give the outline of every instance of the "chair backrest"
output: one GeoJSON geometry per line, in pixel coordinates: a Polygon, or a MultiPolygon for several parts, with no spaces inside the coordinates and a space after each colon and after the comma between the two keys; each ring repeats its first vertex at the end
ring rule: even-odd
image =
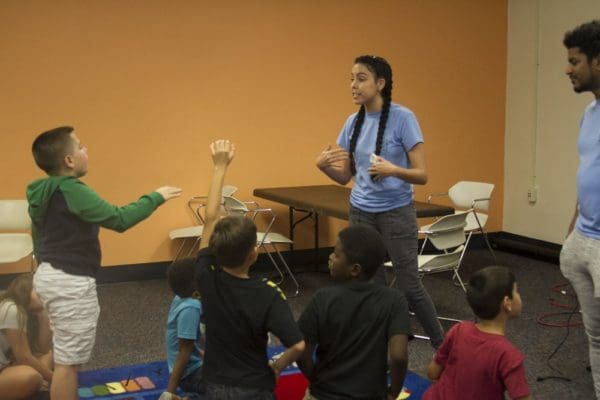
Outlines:
{"type": "Polygon", "coordinates": [[[276,219],[276,213],[270,208],[260,208],[257,203],[253,201],[249,202],[244,202],[232,196],[223,196],[224,202],[224,209],[227,215],[236,214],[246,216],[256,222],[258,214],[264,215],[266,223],[266,227],[260,230],[261,235],[259,235],[261,238],[258,243],[258,247],[262,246],[270,233],[276,219]],[[251,207],[248,206],[250,203],[251,207]]]}
{"type": "Polygon", "coordinates": [[[234,197],[230,195],[223,195],[223,200],[224,208],[227,214],[245,214],[250,211],[247,204],[234,197]]]}
{"type": "Polygon", "coordinates": [[[31,229],[31,220],[28,213],[28,202],[25,200],[0,200],[0,231],[26,231],[31,229]]]}
{"type": "Polygon", "coordinates": [[[489,209],[489,201],[480,201],[473,203],[474,200],[479,199],[486,199],[490,198],[495,185],[490,183],[466,181],[459,181],[449,189],[448,194],[455,206],[462,209],[473,209],[485,211],[489,209]]]}
{"type": "Polygon", "coordinates": [[[470,211],[469,211],[443,216],[432,224],[426,232],[427,238],[434,246],[436,249],[444,251],[445,250],[460,246],[465,243],[465,234],[464,229],[466,225],[466,218],[470,211]]]}

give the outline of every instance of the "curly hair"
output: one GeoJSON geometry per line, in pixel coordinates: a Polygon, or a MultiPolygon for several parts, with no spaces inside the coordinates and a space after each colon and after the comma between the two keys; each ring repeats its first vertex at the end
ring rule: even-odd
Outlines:
{"type": "Polygon", "coordinates": [[[339,232],[338,237],[344,254],[349,264],[360,264],[366,279],[371,279],[374,275],[379,267],[383,264],[387,252],[381,235],[378,231],[368,225],[360,224],[356,224],[345,228],[339,232]]]}
{"type": "Polygon", "coordinates": [[[589,63],[594,58],[600,56],[600,20],[595,20],[585,23],[566,33],[563,40],[564,45],[567,49],[576,47],[579,48],[580,52],[586,55],[589,63]]]}
{"type": "MultiPolygon", "coordinates": [[[[357,57],[354,61],[355,64],[361,64],[366,66],[374,75],[375,79],[385,79],[385,85],[380,93],[383,100],[383,104],[379,121],[377,137],[376,141],[375,154],[380,155],[391,102],[392,89],[393,85],[392,74],[392,70],[390,64],[382,57],[367,55],[357,57]]],[[[358,139],[364,120],[366,111],[364,105],[361,105],[355,120],[353,132],[351,137],[349,150],[350,158],[350,167],[352,175],[356,175],[356,168],[355,164],[354,153],[358,139]]]]}

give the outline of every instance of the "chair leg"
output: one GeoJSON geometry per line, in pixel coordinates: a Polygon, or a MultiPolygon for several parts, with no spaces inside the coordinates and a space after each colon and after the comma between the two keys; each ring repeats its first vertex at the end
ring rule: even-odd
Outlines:
{"type": "Polygon", "coordinates": [[[31,272],[34,273],[36,272],[37,268],[37,261],[35,256],[32,252],[31,259],[31,272]]]}
{"type": "MultiPolygon", "coordinates": [[[[278,257],[284,268],[290,277],[293,281],[296,289],[294,293],[287,297],[297,297],[300,293],[300,286],[298,282],[286,261],[282,255],[277,248],[275,244],[271,243],[272,247],[278,256],[278,257]]],[[[277,283],[278,285],[282,283],[284,279],[284,275],[281,269],[269,250],[267,249],[264,243],[261,247],[264,249],[275,268],[280,275],[280,279],[277,283]]]]}
{"type": "Polygon", "coordinates": [[[197,237],[196,239],[190,248],[190,249],[187,255],[188,257],[192,255],[195,250],[199,245],[201,241],[202,238],[201,237],[197,237]]]}
{"type": "Polygon", "coordinates": [[[185,238],[181,243],[175,257],[173,261],[176,261],[179,257],[184,247],[186,242],[187,242],[187,238],[185,238]]]}
{"type": "Polygon", "coordinates": [[[296,289],[293,295],[289,296],[290,297],[297,297],[300,293],[300,286],[298,282],[286,261],[282,255],[274,244],[272,244],[272,245],[276,252],[279,258],[287,272],[293,281],[296,288],[296,289]]]}
{"type": "Polygon", "coordinates": [[[457,279],[461,287],[466,294],[466,288],[464,283],[458,271],[458,268],[454,270],[453,280],[456,279],[457,279]]]}
{"type": "Polygon", "coordinates": [[[423,243],[419,252],[419,255],[422,255],[426,244],[428,240],[427,236],[425,234],[425,237],[423,243]]]}
{"type": "Polygon", "coordinates": [[[279,280],[275,282],[278,286],[279,285],[283,282],[284,278],[283,272],[282,272],[277,263],[269,251],[263,243],[260,247],[262,247],[269,258],[272,264],[278,273],[279,275],[279,280]]]}
{"type": "Polygon", "coordinates": [[[498,262],[495,253],[492,248],[488,238],[487,232],[484,229],[478,217],[476,212],[473,212],[474,215],[479,227],[479,229],[483,236],[488,249],[490,252],[494,261],[494,264],[498,264],[498,262]]]}

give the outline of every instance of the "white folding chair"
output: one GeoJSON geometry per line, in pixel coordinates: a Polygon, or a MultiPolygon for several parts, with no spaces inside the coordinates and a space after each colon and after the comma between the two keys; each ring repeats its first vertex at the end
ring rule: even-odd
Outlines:
{"type": "MultiPolygon", "coordinates": [[[[187,256],[191,255],[198,245],[202,237],[204,221],[202,215],[202,210],[206,205],[207,196],[194,196],[188,200],[187,206],[194,217],[196,225],[176,229],[169,232],[169,238],[172,240],[181,240],[181,243],[177,253],[176,252],[175,260],[179,259],[180,256],[184,254],[187,256]],[[189,247],[188,251],[184,252],[185,247],[189,247]]],[[[222,189],[222,197],[221,204],[223,204],[225,196],[230,196],[237,191],[237,187],[229,185],[225,185],[222,189]]]]}
{"type": "MultiPolygon", "coordinates": [[[[450,188],[447,193],[434,193],[428,196],[429,203],[433,197],[448,196],[456,209],[456,213],[468,211],[465,230],[467,237],[465,244],[465,252],[473,233],[480,232],[496,264],[497,263],[495,254],[489,242],[488,236],[485,227],[488,217],[486,213],[489,208],[492,193],[494,189],[494,184],[481,182],[463,181],[459,181],[450,188]]],[[[425,231],[429,229],[430,225],[421,227],[420,231],[425,231]]],[[[421,249],[421,254],[428,239],[427,235],[421,249]]]]}
{"type": "MultiPolygon", "coordinates": [[[[428,226],[428,230],[420,232],[425,234],[427,238],[440,253],[427,255],[419,254],[418,259],[418,268],[419,274],[423,275],[449,271],[453,271],[453,279],[457,279],[464,291],[466,291],[465,285],[460,275],[459,270],[462,260],[464,254],[466,237],[465,232],[466,220],[471,210],[444,216],[428,226]]],[[[392,267],[392,262],[390,261],[383,264],[387,267],[392,267]]],[[[394,280],[389,285],[393,286],[394,280]]]]}
{"type": "Polygon", "coordinates": [[[295,297],[299,295],[300,291],[300,287],[298,282],[285,259],[276,246],[282,244],[289,245],[293,244],[292,240],[279,233],[270,231],[276,219],[276,213],[270,208],[262,208],[254,201],[243,202],[232,196],[224,196],[224,207],[226,214],[239,214],[250,217],[255,222],[258,215],[265,214],[268,221],[266,228],[262,231],[257,232],[257,246],[263,249],[266,254],[279,275],[279,280],[275,283],[280,284],[284,281],[283,267],[294,283],[295,287],[295,292],[289,297],[295,297]],[[273,256],[272,252],[276,252],[279,264],[273,256]]]}
{"type": "MultiPolygon", "coordinates": [[[[466,220],[470,212],[470,210],[464,212],[443,216],[428,227],[428,230],[423,232],[433,245],[440,253],[428,255],[419,254],[418,259],[418,270],[421,277],[425,275],[444,272],[453,272],[453,279],[457,279],[465,293],[466,289],[459,272],[460,267],[465,248],[464,244],[466,239],[465,228],[467,224],[466,220]]],[[[456,322],[460,322],[460,320],[450,317],[438,316],[437,319],[442,320],[456,322]]],[[[431,338],[421,335],[415,335],[416,338],[429,340],[431,338]]],[[[392,267],[392,263],[388,262],[384,264],[386,268],[392,267]]],[[[395,282],[396,276],[394,272],[394,277],[390,283],[391,287],[395,282]]]]}
{"type": "Polygon", "coordinates": [[[29,233],[31,229],[31,221],[28,212],[28,204],[26,200],[0,200],[0,263],[12,263],[17,262],[25,257],[31,255],[31,270],[34,271],[35,267],[35,257],[33,254],[33,243],[31,234],[29,233]]]}

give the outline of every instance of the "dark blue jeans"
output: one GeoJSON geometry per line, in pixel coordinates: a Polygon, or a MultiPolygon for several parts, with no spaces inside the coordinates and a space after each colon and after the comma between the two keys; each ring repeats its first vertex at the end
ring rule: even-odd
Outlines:
{"type": "Polygon", "coordinates": [[[206,400],[205,391],[205,384],[202,378],[202,367],[199,367],[196,371],[182,379],[181,380],[179,386],[182,390],[186,392],[186,396],[191,400],[206,400]]]}
{"type": "MultiPolygon", "coordinates": [[[[427,335],[430,337],[432,346],[436,349],[443,343],[443,330],[438,320],[434,304],[425,289],[418,274],[418,230],[416,222],[416,214],[415,207],[412,204],[385,212],[375,213],[366,212],[351,206],[349,218],[350,225],[359,224],[366,224],[376,229],[382,236],[396,275],[395,287],[404,292],[410,308],[415,314],[427,335]]],[[[377,272],[374,281],[382,285],[386,285],[385,273],[382,266],[377,272]]]]}
{"type": "Polygon", "coordinates": [[[208,400],[274,400],[276,399],[272,391],[263,389],[247,388],[227,386],[218,384],[206,383],[206,392],[208,400]]]}

